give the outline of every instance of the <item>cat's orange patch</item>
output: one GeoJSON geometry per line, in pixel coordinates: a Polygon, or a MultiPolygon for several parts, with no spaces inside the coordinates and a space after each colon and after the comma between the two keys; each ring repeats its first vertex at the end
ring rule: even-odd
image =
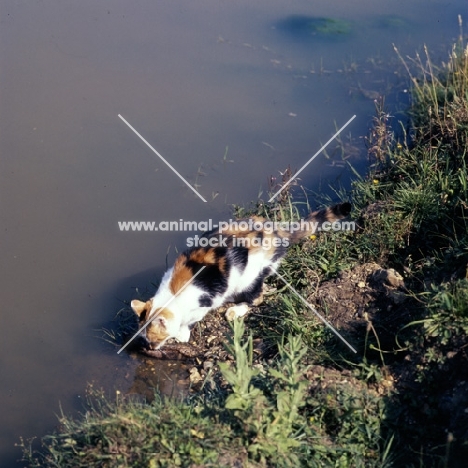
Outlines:
{"type": "Polygon", "coordinates": [[[171,320],[174,318],[174,314],[168,309],[160,309],[153,312],[156,316],[148,326],[146,330],[146,340],[154,346],[158,345],[169,337],[169,334],[166,327],[166,322],[171,320]]]}
{"type": "Polygon", "coordinates": [[[192,269],[187,266],[187,262],[190,261],[199,264],[200,266],[207,265],[217,265],[223,273],[225,269],[225,258],[218,258],[218,257],[214,248],[199,248],[189,252],[189,257],[185,254],[180,255],[175,262],[173,274],[169,286],[172,293],[175,294],[187,284],[193,278],[192,269]]]}
{"type": "Polygon", "coordinates": [[[221,257],[219,260],[218,265],[220,272],[224,274],[226,273],[226,257],[221,257]]]}
{"type": "Polygon", "coordinates": [[[217,259],[216,254],[213,248],[208,249],[198,249],[191,252],[189,259],[197,263],[204,265],[212,265],[217,263],[217,259]]]}
{"type": "Polygon", "coordinates": [[[264,232],[263,235],[259,235],[259,231],[251,231],[245,236],[248,240],[248,242],[249,250],[253,252],[257,251],[262,249],[263,243],[264,232]]]}
{"type": "Polygon", "coordinates": [[[171,293],[175,294],[187,284],[193,277],[191,269],[187,267],[186,262],[186,255],[180,255],[176,260],[171,280],[169,286],[171,293]]]}

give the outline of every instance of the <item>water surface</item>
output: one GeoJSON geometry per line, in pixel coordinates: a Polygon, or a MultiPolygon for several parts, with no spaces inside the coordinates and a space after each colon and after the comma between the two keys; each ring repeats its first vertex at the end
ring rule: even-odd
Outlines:
{"type": "MultiPolygon", "coordinates": [[[[299,168],[354,114],[358,115],[342,137],[354,137],[346,155],[359,170],[364,170],[367,160],[362,139],[372,119],[375,93],[388,93],[387,103],[394,113],[404,110],[408,98],[392,45],[411,55],[426,43],[437,58],[444,58],[458,32],[457,18],[465,1],[393,1],[362,0],[350,3],[334,0],[285,2],[277,0],[222,2],[211,0],[188,2],[179,0],[145,1],[3,1],[0,10],[0,205],[2,260],[1,293],[3,308],[0,335],[0,409],[3,423],[0,428],[0,466],[12,466],[21,453],[13,445],[22,437],[40,436],[54,429],[57,412],[79,410],[88,381],[110,393],[134,389],[140,363],[99,338],[123,303],[133,297],[135,287],[144,288],[156,281],[184,244],[184,233],[120,233],[118,220],[191,220],[222,219],[230,217],[230,204],[246,204],[267,192],[267,180],[289,166],[299,168]],[[208,200],[203,204],[117,117],[120,112],[208,200]],[[346,23],[345,32],[312,34],[305,28],[291,26],[291,18],[332,18],[346,23]]],[[[349,172],[332,144],[328,160],[321,154],[301,176],[302,185],[325,192],[329,184],[349,184],[349,172]]],[[[166,393],[177,379],[167,364],[154,364],[166,393]]]]}

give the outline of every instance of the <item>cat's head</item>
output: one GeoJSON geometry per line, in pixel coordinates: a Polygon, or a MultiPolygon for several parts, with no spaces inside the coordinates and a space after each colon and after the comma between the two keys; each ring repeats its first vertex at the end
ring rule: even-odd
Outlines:
{"type": "Polygon", "coordinates": [[[148,346],[152,349],[157,349],[166,342],[169,338],[178,336],[177,335],[179,327],[175,327],[174,315],[169,309],[153,307],[153,300],[151,299],[145,302],[137,300],[131,301],[131,307],[139,319],[139,329],[145,328],[140,335],[146,339],[148,346]],[[152,321],[147,325],[148,320],[152,321]]]}

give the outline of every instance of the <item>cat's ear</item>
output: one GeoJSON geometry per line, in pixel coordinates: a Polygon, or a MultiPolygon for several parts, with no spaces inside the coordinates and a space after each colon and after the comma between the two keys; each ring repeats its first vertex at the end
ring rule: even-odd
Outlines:
{"type": "Polygon", "coordinates": [[[131,305],[132,310],[141,318],[143,318],[151,309],[152,304],[152,300],[147,300],[149,301],[144,302],[137,300],[132,300],[130,305],[131,305]]]}

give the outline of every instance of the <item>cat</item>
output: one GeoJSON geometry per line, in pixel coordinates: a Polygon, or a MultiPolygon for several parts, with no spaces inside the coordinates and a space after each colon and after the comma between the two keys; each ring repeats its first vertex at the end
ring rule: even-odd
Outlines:
{"type": "Polygon", "coordinates": [[[140,328],[148,348],[155,350],[163,346],[172,337],[181,342],[189,342],[192,325],[202,320],[209,311],[226,304],[233,303],[226,311],[226,318],[230,320],[244,316],[252,306],[256,306],[263,302],[263,283],[266,277],[276,270],[286,253],[289,244],[297,242],[320,229],[320,223],[337,221],[347,216],[351,209],[350,203],[343,203],[310,214],[300,227],[291,225],[288,229],[259,217],[253,217],[229,223],[220,223],[219,227],[203,235],[200,239],[205,239],[204,247],[196,246],[189,249],[178,256],[173,267],[167,270],[154,297],[145,302],[138,300],[131,301],[131,307],[139,319],[140,328]]]}

